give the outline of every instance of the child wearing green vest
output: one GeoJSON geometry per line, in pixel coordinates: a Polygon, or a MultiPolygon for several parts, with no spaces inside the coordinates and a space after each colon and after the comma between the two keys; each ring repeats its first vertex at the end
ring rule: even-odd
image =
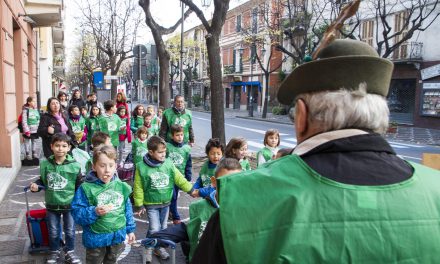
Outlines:
{"type": "Polygon", "coordinates": [[[98,122],[98,120],[101,115],[101,109],[96,105],[92,105],[89,117],[86,120],[87,132],[88,130],[87,137],[87,141],[88,151],[91,152],[92,140],[93,134],[94,136],[95,131],[99,131],[98,122]]]}
{"type": "Polygon", "coordinates": [[[148,132],[148,136],[150,137],[155,135],[159,135],[159,127],[157,124],[157,120],[155,120],[153,121],[154,116],[149,112],[147,112],[144,117],[144,121],[143,126],[147,128],[148,132]]]}
{"type": "Polygon", "coordinates": [[[99,119],[98,118],[99,130],[101,131],[108,134],[110,136],[112,145],[117,149],[119,145],[119,137],[120,131],[124,130],[123,126],[121,129],[121,119],[115,114],[116,110],[115,102],[111,100],[109,100],[104,102],[104,107],[105,111],[99,119]]]}
{"type": "Polygon", "coordinates": [[[143,105],[137,105],[132,112],[132,115],[130,121],[130,128],[132,133],[135,134],[138,128],[142,127],[144,122],[145,109],[144,109],[143,105]]]}
{"type": "Polygon", "coordinates": [[[119,256],[125,248],[124,242],[127,236],[129,245],[135,241],[135,225],[131,203],[129,197],[132,191],[130,186],[127,183],[117,180],[116,171],[116,166],[117,154],[115,150],[112,146],[102,145],[94,150],[93,159],[93,171],[90,171],[85,181],[76,192],[72,204],[72,212],[75,222],[83,227],[83,244],[86,248],[86,263],[116,263],[119,256]]]}
{"type": "MultiPolygon", "coordinates": [[[[173,189],[174,183],[181,189],[194,197],[197,197],[197,192],[192,188],[192,184],[186,180],[180,172],[174,165],[170,159],[166,159],[166,144],[164,140],[157,136],[153,136],[148,141],[148,152],[141,161],[136,164],[136,170],[134,180],[134,203],[137,214],[141,215],[146,212],[149,223],[148,232],[148,236],[166,228],[167,224],[170,203],[172,198],[173,189]]],[[[169,258],[169,255],[164,248],[159,248],[154,252],[163,259],[169,258]]],[[[147,248],[147,261],[151,262],[153,250],[147,248]]]]}
{"type": "Polygon", "coordinates": [[[119,106],[116,113],[119,117],[121,120],[121,127],[119,137],[118,159],[120,165],[122,166],[123,160],[123,156],[125,148],[125,144],[127,140],[129,144],[130,142],[131,144],[131,132],[129,128],[130,128],[130,121],[129,117],[128,112],[124,105],[120,105],[122,106],[119,106]]]}
{"type": "MultiPolygon", "coordinates": [[[[99,131],[97,131],[93,136],[91,139],[91,148],[92,150],[97,148],[102,145],[107,145],[112,146],[111,141],[109,135],[103,132],[99,131]]],[[[92,171],[92,165],[93,155],[92,153],[92,157],[86,164],[86,170],[88,173],[91,169],[92,171]]]]}
{"type": "Polygon", "coordinates": [[[214,190],[206,199],[201,199],[191,204],[189,208],[190,215],[190,219],[187,225],[183,223],[179,224],[158,232],[148,238],[172,238],[172,241],[176,243],[181,243],[184,255],[191,259],[197,247],[199,239],[201,238],[207,223],[213,213],[219,208],[219,204],[217,201],[217,197],[215,189],[217,184],[217,179],[230,174],[241,172],[241,166],[238,160],[230,158],[223,158],[218,164],[214,175],[209,179],[214,190]],[[189,243],[189,249],[188,246],[188,241],[189,243]]]}
{"type": "Polygon", "coordinates": [[[70,123],[72,127],[72,131],[74,134],[79,148],[83,150],[85,150],[86,146],[87,133],[86,120],[83,118],[77,105],[71,105],[69,108],[69,123],[70,123]]]}
{"type": "Polygon", "coordinates": [[[196,181],[193,187],[199,190],[199,196],[203,198],[207,197],[215,189],[211,185],[211,177],[214,176],[217,165],[223,157],[224,149],[225,148],[222,142],[217,138],[210,138],[205,148],[205,152],[208,156],[208,160],[203,164],[200,170],[200,175],[196,181]]]}
{"type": "Polygon", "coordinates": [[[40,120],[40,114],[37,108],[36,110],[37,104],[36,99],[32,97],[28,97],[25,104],[22,108],[22,127],[26,158],[26,159],[31,160],[34,158],[39,158],[37,151],[36,144],[35,140],[39,137],[37,133],[40,120]]]}
{"type": "Polygon", "coordinates": [[[151,122],[153,126],[157,127],[157,135],[159,134],[160,126],[160,121],[161,119],[156,115],[155,111],[155,107],[152,105],[148,105],[146,109],[146,112],[151,114],[153,118],[152,118],[151,122]]]}
{"type": "MultiPolygon", "coordinates": [[[[167,142],[167,153],[166,157],[169,158],[180,172],[180,173],[184,175],[187,181],[191,181],[192,175],[192,166],[191,151],[191,147],[183,142],[184,134],[183,127],[179,125],[173,125],[170,127],[172,136],[170,142],[167,142]]],[[[173,224],[178,224],[181,222],[179,214],[177,208],[177,203],[179,188],[174,184],[173,194],[170,206],[170,212],[172,216],[173,224]]]]}
{"type": "Polygon", "coordinates": [[[81,106],[80,108],[80,112],[83,118],[87,120],[87,119],[89,115],[87,109],[87,107],[85,106],[81,106]]]}
{"type": "Polygon", "coordinates": [[[280,138],[278,130],[274,129],[270,129],[266,131],[264,139],[264,143],[265,147],[260,150],[257,154],[257,166],[259,166],[269,161],[274,159],[278,151],[278,148],[280,144],[280,138]]]}
{"type": "Polygon", "coordinates": [[[71,210],[71,205],[75,192],[81,183],[81,170],[80,165],[69,155],[71,138],[65,134],[61,133],[57,133],[53,135],[50,147],[53,153],[47,160],[42,160],[40,164],[40,179],[30,185],[30,190],[33,192],[40,191],[39,185],[46,187],[45,194],[45,200],[47,211],[47,219],[49,238],[50,254],[46,263],[56,263],[60,256],[61,226],[61,217],[63,217],[65,238],[65,262],[74,263],[81,263],[80,259],[74,254],[75,236],[75,224],[72,217],[71,210]]]}
{"type": "Polygon", "coordinates": [[[147,141],[148,137],[148,133],[147,128],[143,127],[142,127],[137,130],[136,134],[136,138],[133,142],[132,145],[132,152],[133,160],[134,164],[136,164],[141,161],[142,161],[143,157],[148,153],[147,141]]]}
{"type": "Polygon", "coordinates": [[[233,158],[237,159],[240,163],[242,167],[243,171],[251,170],[250,164],[246,156],[247,154],[247,142],[244,138],[238,137],[233,137],[228,143],[225,149],[225,157],[228,158],[233,158]]]}

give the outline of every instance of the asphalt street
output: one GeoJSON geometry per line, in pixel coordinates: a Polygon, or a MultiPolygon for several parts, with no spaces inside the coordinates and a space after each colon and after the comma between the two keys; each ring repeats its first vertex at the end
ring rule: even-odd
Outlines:
{"type": "MultiPolygon", "coordinates": [[[[296,146],[296,138],[293,124],[291,125],[268,122],[232,117],[225,117],[225,123],[226,139],[228,142],[230,138],[239,136],[247,139],[249,152],[255,152],[263,147],[264,134],[267,129],[277,129],[280,133],[281,141],[280,148],[291,148],[296,146]]],[[[388,141],[395,151],[399,155],[405,159],[414,162],[421,163],[422,155],[424,153],[440,153],[440,147],[436,146],[408,143],[393,141],[388,141]]],[[[211,136],[211,121],[209,113],[199,112],[193,112],[193,128],[195,132],[195,136],[196,144],[203,146],[211,136]]]]}

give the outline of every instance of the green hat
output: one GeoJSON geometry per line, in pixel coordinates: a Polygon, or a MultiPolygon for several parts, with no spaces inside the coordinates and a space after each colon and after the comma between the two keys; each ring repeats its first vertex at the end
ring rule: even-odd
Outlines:
{"type": "Polygon", "coordinates": [[[337,90],[343,87],[347,89],[357,89],[360,83],[367,83],[367,92],[387,96],[393,69],[393,63],[386,59],[381,58],[373,47],[361,41],[346,39],[340,39],[332,42],[318,54],[317,59],[303,64],[295,68],[281,84],[277,95],[280,103],[290,105],[296,96],[303,93],[333,90],[337,90]]]}

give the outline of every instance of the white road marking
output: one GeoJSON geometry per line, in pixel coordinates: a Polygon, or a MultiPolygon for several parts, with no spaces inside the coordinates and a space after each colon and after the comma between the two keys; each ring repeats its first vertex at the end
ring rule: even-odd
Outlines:
{"type": "Polygon", "coordinates": [[[280,146],[289,147],[287,148],[292,148],[296,147],[296,144],[293,144],[282,142],[281,141],[280,146]]]}
{"type": "Polygon", "coordinates": [[[125,247],[124,251],[121,253],[117,260],[118,261],[122,260],[123,259],[130,253],[131,249],[131,245],[126,242],[128,241],[124,241],[125,247]]]}
{"type": "Polygon", "coordinates": [[[404,159],[409,159],[422,160],[421,158],[411,157],[413,156],[400,155],[396,155],[404,159]]]}
{"type": "Polygon", "coordinates": [[[397,142],[389,142],[390,144],[395,145],[400,145],[409,147],[418,148],[423,148],[424,146],[409,144],[397,142]]]}
{"type": "Polygon", "coordinates": [[[410,147],[397,145],[393,143],[394,144],[390,144],[391,147],[399,149],[407,149],[410,147]]]}
{"type": "Polygon", "coordinates": [[[252,141],[247,141],[248,146],[250,146],[255,147],[259,149],[264,148],[264,144],[259,143],[252,141]]]}
{"type": "Polygon", "coordinates": [[[17,182],[28,182],[41,176],[39,175],[33,177],[20,180],[17,180],[17,182]]]}
{"type": "Polygon", "coordinates": [[[294,138],[290,138],[284,139],[283,138],[280,140],[285,141],[295,142],[296,144],[297,141],[298,140],[294,138]]]}

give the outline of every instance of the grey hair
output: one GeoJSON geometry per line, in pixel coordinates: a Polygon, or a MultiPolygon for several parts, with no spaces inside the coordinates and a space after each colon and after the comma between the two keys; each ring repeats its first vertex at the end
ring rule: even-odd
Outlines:
{"type": "MultiPolygon", "coordinates": [[[[302,99],[308,107],[308,122],[318,125],[323,131],[323,132],[349,128],[368,129],[380,134],[384,134],[387,130],[389,118],[389,109],[385,98],[380,95],[367,93],[367,83],[361,83],[357,90],[350,90],[343,88],[333,91],[324,91],[301,94],[297,96],[295,100],[302,99]]],[[[289,113],[289,114],[292,119],[292,113],[289,113]]]]}

